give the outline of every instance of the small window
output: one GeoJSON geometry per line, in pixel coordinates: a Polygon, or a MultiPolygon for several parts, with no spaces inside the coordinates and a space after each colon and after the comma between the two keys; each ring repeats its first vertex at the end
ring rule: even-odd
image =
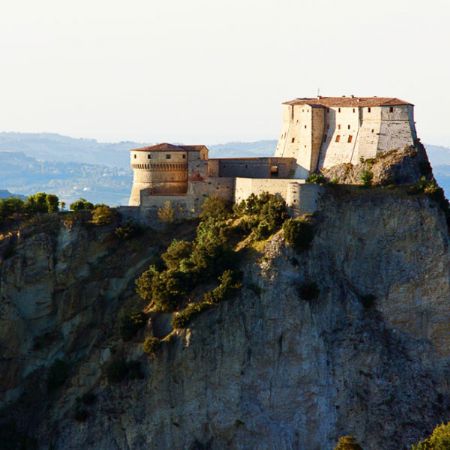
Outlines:
{"type": "Polygon", "coordinates": [[[352,134],[351,136],[350,134],[348,137],[348,143],[351,143],[353,138],[352,134]]]}
{"type": "Polygon", "coordinates": [[[336,142],[340,142],[340,137],[342,136],[338,135],[337,134],[335,141],[336,142]]]}
{"type": "Polygon", "coordinates": [[[338,129],[340,130],[341,129],[341,125],[339,123],[338,125],[338,129]]]}
{"type": "Polygon", "coordinates": [[[170,154],[166,154],[166,159],[171,159],[171,155],[170,154]]]}
{"type": "Polygon", "coordinates": [[[134,159],[138,158],[137,157],[136,153],[135,155],[134,153],[134,159]]]}
{"type": "Polygon", "coordinates": [[[304,125],[305,130],[307,127],[307,125],[304,125]]]}
{"type": "Polygon", "coordinates": [[[371,109],[372,108],[368,107],[368,113],[371,113],[371,109]]]}
{"type": "Polygon", "coordinates": [[[338,112],[340,113],[341,112],[341,108],[338,108],[338,112]]]}
{"type": "Polygon", "coordinates": [[[182,156],[183,159],[186,159],[186,155],[184,153],[182,156]]]}
{"type": "Polygon", "coordinates": [[[148,154],[147,158],[148,156],[148,159],[151,159],[151,154],[148,154]]]}
{"type": "Polygon", "coordinates": [[[371,132],[374,133],[374,129],[372,129],[371,132]]]}
{"type": "Polygon", "coordinates": [[[356,111],[355,107],[354,109],[353,107],[353,113],[357,112],[356,111]]]}
{"type": "Polygon", "coordinates": [[[392,107],[389,108],[390,113],[392,113],[394,110],[394,108],[392,107]]]}
{"type": "Polygon", "coordinates": [[[348,128],[349,131],[351,127],[349,123],[348,128]]]}
{"type": "Polygon", "coordinates": [[[294,143],[295,142],[295,138],[292,138],[291,141],[291,143],[294,143]]]}

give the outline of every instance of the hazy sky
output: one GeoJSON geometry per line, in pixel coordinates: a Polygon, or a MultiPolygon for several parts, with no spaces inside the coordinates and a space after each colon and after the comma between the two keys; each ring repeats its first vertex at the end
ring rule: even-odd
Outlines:
{"type": "Polygon", "coordinates": [[[216,143],[235,140],[277,139],[281,126],[281,102],[300,96],[315,96],[319,87],[322,95],[398,96],[415,104],[418,133],[424,142],[450,145],[450,4],[448,0],[158,0],[0,0],[0,131],[51,131],[78,137],[91,137],[103,140],[173,141],[189,143],[216,143]]]}

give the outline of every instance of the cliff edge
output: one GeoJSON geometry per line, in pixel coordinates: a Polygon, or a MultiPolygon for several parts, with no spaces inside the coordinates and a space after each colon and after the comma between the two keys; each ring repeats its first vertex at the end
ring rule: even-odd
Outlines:
{"type": "MultiPolygon", "coordinates": [[[[298,254],[286,241],[281,230],[242,261],[243,286],[234,297],[197,316],[186,329],[162,332],[162,344],[154,359],[147,356],[138,340],[123,341],[117,331],[121,309],[137,301],[133,282],[171,238],[191,234],[193,223],[180,224],[170,235],[151,231],[123,243],[113,239],[109,227],[90,229],[81,224],[69,227],[59,220],[53,228],[37,225],[22,235],[0,267],[0,391],[2,408],[0,433],[31,448],[52,449],[280,449],[331,450],[342,434],[354,434],[365,450],[395,450],[406,448],[431,431],[436,424],[450,419],[450,303],[449,235],[445,215],[432,197],[400,188],[388,189],[329,186],[321,198],[311,248],[298,254]],[[105,366],[119,356],[140,366],[136,374],[115,384],[105,378],[105,366]],[[57,360],[65,360],[65,377],[56,389],[49,390],[48,375],[57,360]]],[[[162,313],[158,319],[163,330],[166,317],[162,313]]],[[[147,328],[157,326],[155,317],[147,328]]]]}

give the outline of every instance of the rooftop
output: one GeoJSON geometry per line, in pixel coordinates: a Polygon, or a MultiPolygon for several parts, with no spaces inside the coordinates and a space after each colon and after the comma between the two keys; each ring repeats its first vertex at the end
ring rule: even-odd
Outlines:
{"type": "Polygon", "coordinates": [[[195,152],[199,152],[204,149],[207,149],[207,147],[203,145],[175,145],[167,143],[162,143],[151,146],[144,147],[140,148],[130,150],[132,151],[153,152],[188,152],[192,151],[195,152]]]}
{"type": "Polygon", "coordinates": [[[347,96],[337,97],[323,97],[319,96],[314,98],[299,98],[282,103],[289,105],[301,105],[303,104],[312,106],[327,107],[366,107],[389,106],[410,105],[411,103],[405,101],[397,98],[385,97],[357,97],[353,96],[345,97],[347,96]]]}

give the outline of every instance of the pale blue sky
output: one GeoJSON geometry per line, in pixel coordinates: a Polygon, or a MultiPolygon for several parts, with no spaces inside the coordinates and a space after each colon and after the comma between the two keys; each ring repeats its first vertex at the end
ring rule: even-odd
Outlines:
{"type": "Polygon", "coordinates": [[[396,96],[415,103],[417,127],[422,141],[450,146],[450,3],[446,0],[379,0],[371,2],[360,0],[102,0],[2,0],[0,4],[0,131],[51,131],[78,137],[93,137],[102,140],[176,141],[190,143],[215,143],[233,140],[252,140],[277,138],[281,125],[281,102],[299,96],[315,96],[319,87],[322,95],[361,95],[396,96]]]}

